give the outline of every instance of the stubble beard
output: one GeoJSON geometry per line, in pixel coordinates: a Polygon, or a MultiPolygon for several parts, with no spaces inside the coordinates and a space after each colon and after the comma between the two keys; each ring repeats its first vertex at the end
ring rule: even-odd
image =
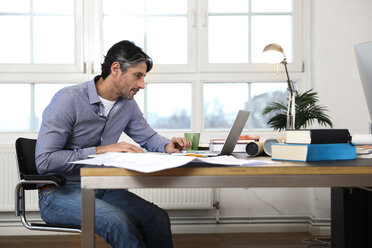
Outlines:
{"type": "Polygon", "coordinates": [[[137,94],[135,93],[138,93],[140,89],[138,88],[131,88],[127,94],[124,94],[124,98],[128,100],[133,100],[135,95],[137,94]]]}

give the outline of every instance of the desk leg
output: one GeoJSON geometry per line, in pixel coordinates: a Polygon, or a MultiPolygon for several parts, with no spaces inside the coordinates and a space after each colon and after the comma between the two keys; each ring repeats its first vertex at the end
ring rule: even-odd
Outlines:
{"type": "Polygon", "coordinates": [[[372,247],[372,193],[358,188],[331,188],[331,228],[332,248],[352,248],[356,247],[361,248],[368,248],[372,247]]]}
{"type": "Polygon", "coordinates": [[[345,225],[346,225],[345,221],[346,215],[347,217],[344,201],[345,201],[344,196],[347,192],[342,188],[331,188],[331,244],[333,248],[346,248],[345,225]]]}
{"type": "Polygon", "coordinates": [[[81,195],[82,193],[82,205],[81,214],[82,219],[81,223],[82,227],[81,240],[81,247],[84,248],[94,248],[95,246],[95,238],[94,231],[95,217],[94,219],[95,211],[95,198],[94,189],[86,189],[82,188],[81,195]]]}

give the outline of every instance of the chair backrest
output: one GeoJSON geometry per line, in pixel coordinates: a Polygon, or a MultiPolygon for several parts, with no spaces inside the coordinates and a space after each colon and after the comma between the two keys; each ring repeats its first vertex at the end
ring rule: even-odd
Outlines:
{"type": "Polygon", "coordinates": [[[15,143],[18,166],[19,176],[22,181],[17,184],[15,192],[16,192],[16,200],[15,204],[16,208],[16,215],[21,217],[22,224],[27,228],[31,230],[57,231],[62,232],[68,232],[81,233],[80,226],[51,225],[42,223],[29,223],[26,218],[25,195],[23,190],[30,190],[37,189],[37,185],[48,183],[53,183],[57,185],[63,185],[66,179],[61,176],[56,174],[50,175],[39,175],[36,168],[35,155],[36,139],[18,138],[15,143]],[[41,180],[44,183],[40,183],[41,180]]]}
{"type": "Polygon", "coordinates": [[[24,179],[24,175],[38,175],[35,162],[35,155],[36,139],[20,138],[18,138],[15,144],[17,157],[19,173],[20,179],[24,179]]]}

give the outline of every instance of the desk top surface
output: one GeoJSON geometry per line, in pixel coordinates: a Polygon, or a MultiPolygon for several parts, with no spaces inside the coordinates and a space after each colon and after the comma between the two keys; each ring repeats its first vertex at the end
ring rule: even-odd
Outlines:
{"type": "MultiPolygon", "coordinates": [[[[237,175],[372,175],[372,159],[358,159],[356,160],[324,161],[314,162],[284,162],[276,164],[262,165],[236,166],[225,166],[193,162],[180,167],[160,171],[151,173],[143,173],[121,168],[104,167],[98,168],[81,168],[81,177],[96,176],[214,176],[237,175]]],[[[267,157],[258,158],[261,159],[271,159],[267,157]]]]}

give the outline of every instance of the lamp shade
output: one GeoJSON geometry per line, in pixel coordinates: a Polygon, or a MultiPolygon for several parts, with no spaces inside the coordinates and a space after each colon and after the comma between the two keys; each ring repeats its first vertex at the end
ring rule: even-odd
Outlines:
{"type": "Polygon", "coordinates": [[[270,63],[281,63],[279,62],[283,61],[283,56],[285,60],[285,57],[284,50],[279,44],[273,43],[272,44],[268,44],[268,45],[264,47],[263,52],[265,55],[266,61],[270,63]]]}
{"type": "Polygon", "coordinates": [[[275,43],[271,43],[273,44],[268,44],[263,50],[263,52],[272,51],[276,51],[282,53],[284,56],[284,51],[282,47],[279,44],[275,43]]]}

